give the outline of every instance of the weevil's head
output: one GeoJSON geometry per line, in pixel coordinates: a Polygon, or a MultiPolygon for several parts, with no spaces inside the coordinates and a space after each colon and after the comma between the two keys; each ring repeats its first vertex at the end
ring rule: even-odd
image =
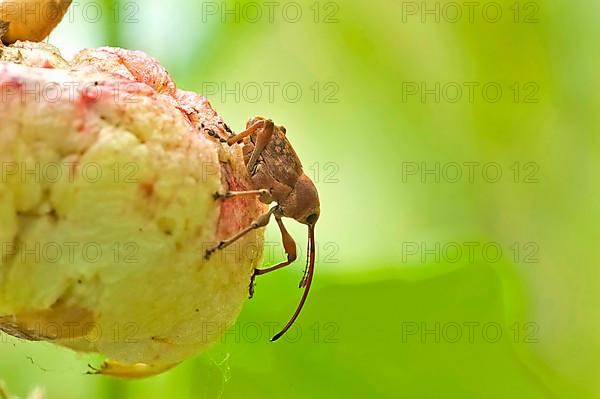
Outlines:
{"type": "Polygon", "coordinates": [[[292,218],[299,222],[308,226],[314,226],[320,217],[320,202],[318,192],[316,186],[309,177],[303,174],[298,179],[293,189],[284,202],[280,204],[281,209],[286,217],[292,218]]]}

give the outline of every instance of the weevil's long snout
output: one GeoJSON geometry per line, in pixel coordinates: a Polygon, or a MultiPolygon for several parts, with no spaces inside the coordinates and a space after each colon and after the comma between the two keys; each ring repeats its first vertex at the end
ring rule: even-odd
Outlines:
{"type": "Polygon", "coordinates": [[[309,294],[313,279],[315,267],[315,256],[316,252],[315,245],[315,227],[320,215],[320,203],[316,187],[312,181],[304,174],[299,179],[293,191],[290,195],[291,199],[286,201],[287,211],[291,211],[291,215],[285,215],[291,217],[308,226],[307,264],[305,270],[304,276],[300,284],[300,288],[304,288],[304,292],[301,300],[294,314],[283,330],[272,338],[273,342],[282,337],[292,326],[300,314],[305,304],[309,294]]]}
{"type": "Polygon", "coordinates": [[[316,252],[315,247],[315,224],[309,224],[308,229],[308,249],[307,266],[304,277],[299,287],[304,288],[304,292],[300,302],[293,316],[283,329],[271,339],[272,342],[276,341],[282,337],[291,327],[295,322],[300,314],[305,304],[309,294],[313,279],[315,266],[315,256],[316,252]]]}

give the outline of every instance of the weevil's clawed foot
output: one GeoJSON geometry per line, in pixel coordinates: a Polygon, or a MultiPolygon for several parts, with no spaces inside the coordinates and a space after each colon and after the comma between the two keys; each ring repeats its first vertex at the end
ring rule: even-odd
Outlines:
{"type": "Polygon", "coordinates": [[[223,194],[218,192],[215,192],[213,195],[213,199],[216,201],[221,200],[227,198],[227,194],[223,194]]]}
{"type": "Polygon", "coordinates": [[[87,366],[91,369],[85,374],[92,375],[99,375],[110,376],[125,379],[138,379],[145,378],[157,375],[169,370],[178,365],[178,363],[164,366],[151,365],[142,363],[132,364],[127,364],[112,360],[106,360],[98,369],[90,365],[87,366]]]}
{"type": "Polygon", "coordinates": [[[222,241],[217,245],[206,250],[204,258],[205,260],[206,261],[211,260],[210,259],[215,252],[224,248],[226,243],[222,241]]]}
{"type": "Polygon", "coordinates": [[[212,256],[216,251],[216,249],[212,248],[208,250],[205,253],[204,259],[205,261],[209,261],[212,256]]]}

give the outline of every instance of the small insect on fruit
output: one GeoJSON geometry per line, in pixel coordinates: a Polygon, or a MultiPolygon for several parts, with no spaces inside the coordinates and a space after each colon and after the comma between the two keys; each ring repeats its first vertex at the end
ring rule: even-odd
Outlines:
{"type": "Polygon", "coordinates": [[[313,279],[315,263],[315,227],[320,215],[320,203],[317,189],[309,177],[304,173],[300,160],[286,137],[286,128],[275,125],[271,119],[257,117],[249,121],[245,131],[226,140],[228,145],[243,144],[244,159],[254,190],[241,192],[216,193],[215,199],[220,200],[237,196],[250,195],[258,195],[260,201],[266,204],[275,203],[275,206],[245,229],[229,239],[222,242],[206,251],[205,258],[207,259],[218,250],[224,249],[254,230],[267,226],[272,216],[274,216],[281,233],[287,261],[268,268],[255,270],[250,285],[250,295],[252,298],[255,277],[284,268],[297,260],[296,243],[283,225],[283,217],[291,218],[308,226],[308,248],[307,263],[300,288],[304,288],[303,296],[293,316],[283,329],[271,339],[275,341],[285,334],[297,319],[306,301],[313,279]]]}

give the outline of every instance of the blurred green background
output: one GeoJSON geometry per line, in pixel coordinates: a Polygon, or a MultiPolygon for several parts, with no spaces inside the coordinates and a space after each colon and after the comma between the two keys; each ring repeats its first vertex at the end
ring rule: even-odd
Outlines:
{"type": "MultiPolygon", "coordinates": [[[[44,344],[30,344],[0,336],[0,377],[22,398],[37,385],[45,389],[49,398],[366,398],[600,398],[598,221],[600,216],[598,174],[599,132],[600,3],[584,1],[556,2],[483,1],[471,7],[462,2],[407,2],[387,0],[327,2],[304,1],[275,3],[272,18],[265,2],[197,2],[189,0],[131,2],[106,0],[100,3],[81,1],[49,40],[70,55],[78,48],[111,45],[143,50],[159,59],[171,72],[180,88],[203,92],[236,132],[242,129],[249,116],[264,115],[287,127],[288,135],[321,193],[322,216],[317,229],[320,255],[314,291],[293,335],[277,344],[269,343],[270,323],[287,321],[301,293],[296,288],[303,263],[259,281],[256,298],[246,305],[236,328],[217,347],[162,375],[135,383],[84,375],[90,358],[44,344]],[[103,14],[97,17],[87,4],[101,5],[103,14]]],[[[302,242],[306,230],[289,222],[291,232],[302,242]]],[[[276,226],[268,227],[269,241],[278,242],[276,226]]]]}

